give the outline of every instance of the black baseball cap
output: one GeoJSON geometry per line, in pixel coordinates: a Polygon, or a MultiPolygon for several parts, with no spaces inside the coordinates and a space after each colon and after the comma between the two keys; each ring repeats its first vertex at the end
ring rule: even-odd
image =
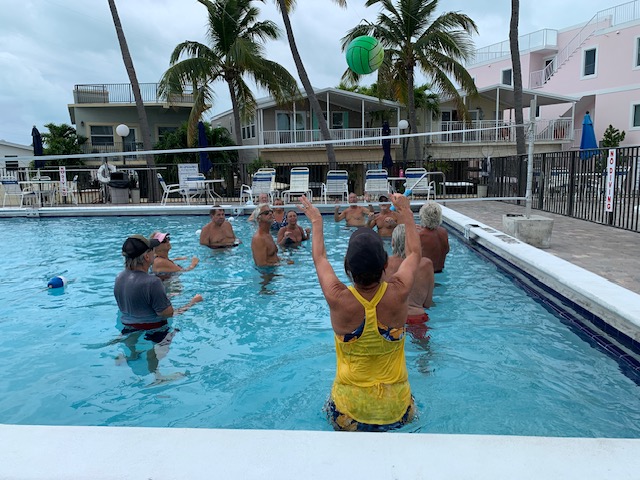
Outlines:
{"type": "Polygon", "coordinates": [[[379,202],[388,202],[389,200],[387,196],[385,195],[380,195],[378,199],[379,202]]]}
{"type": "Polygon", "coordinates": [[[122,246],[122,255],[128,258],[136,258],[150,250],[158,246],[161,243],[155,238],[150,240],[142,235],[137,234],[129,236],[122,246]]]}
{"type": "Polygon", "coordinates": [[[345,263],[349,270],[354,275],[359,275],[367,273],[377,273],[383,270],[387,260],[387,254],[384,248],[383,242],[379,234],[372,229],[367,227],[360,227],[351,236],[349,242],[345,258],[345,263]]]}

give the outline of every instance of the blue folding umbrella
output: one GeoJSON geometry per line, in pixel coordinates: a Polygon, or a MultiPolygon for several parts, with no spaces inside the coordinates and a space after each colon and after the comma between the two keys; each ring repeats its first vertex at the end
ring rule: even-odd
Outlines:
{"type": "MultiPolygon", "coordinates": [[[[212,166],[208,156],[208,152],[199,151],[199,157],[200,169],[201,173],[207,174],[211,170],[212,166]]],[[[208,147],[208,142],[205,127],[203,122],[199,120],[198,125],[198,147],[208,147]]]]}
{"type": "MultiPolygon", "coordinates": [[[[391,155],[391,139],[382,140],[383,154],[382,167],[389,171],[393,166],[393,161],[391,155]]],[[[385,136],[390,135],[391,131],[389,125],[385,120],[382,127],[382,135],[385,136]]]]}
{"type": "Polygon", "coordinates": [[[588,111],[587,111],[584,117],[580,147],[580,158],[584,160],[589,158],[597,154],[598,144],[595,136],[594,127],[588,111]]]}
{"type": "MultiPolygon", "coordinates": [[[[32,136],[32,140],[33,146],[34,156],[43,156],[43,144],[41,134],[34,124],[31,132],[32,136]]],[[[35,168],[39,170],[45,167],[45,160],[36,160],[34,163],[35,168]]]]}

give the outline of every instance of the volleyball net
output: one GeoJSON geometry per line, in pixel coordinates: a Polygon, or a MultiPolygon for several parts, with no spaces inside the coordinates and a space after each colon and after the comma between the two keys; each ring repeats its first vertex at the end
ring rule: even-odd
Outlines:
{"type": "MultiPolygon", "coordinates": [[[[98,169],[106,162],[116,168],[136,175],[143,197],[147,197],[150,182],[156,181],[158,172],[167,184],[180,183],[180,165],[196,165],[196,172],[205,174],[207,178],[224,180],[214,186],[217,194],[226,201],[240,198],[242,185],[252,185],[252,175],[260,168],[274,168],[277,190],[286,190],[290,183],[291,168],[306,166],[309,170],[309,185],[315,199],[320,197],[330,169],[347,171],[349,189],[365,200],[368,171],[385,169],[389,178],[391,192],[403,192],[409,182],[402,179],[405,170],[415,168],[423,168],[434,175],[429,177],[435,184],[435,197],[472,198],[486,195],[483,187],[487,186],[492,165],[488,161],[491,152],[479,142],[495,134],[495,128],[484,128],[383,135],[380,128],[332,130],[333,140],[322,141],[319,130],[308,130],[267,132],[260,138],[247,139],[243,146],[215,146],[158,150],[143,150],[140,144],[134,144],[132,150],[120,148],[115,144],[89,145],[90,153],[79,154],[20,157],[15,159],[29,162],[32,176],[34,160],[45,166],[38,172],[56,178],[57,163],[67,164],[67,176],[78,174],[81,189],[87,189],[96,182],[98,169]],[[328,144],[334,146],[335,162],[329,162],[326,148],[328,144]],[[469,143],[461,147],[459,141],[469,143]]],[[[514,157],[504,164],[511,164],[508,172],[499,172],[504,183],[518,184],[522,170],[516,166],[518,159],[514,157]]],[[[519,190],[511,188],[501,192],[495,189],[497,196],[520,196],[519,190]]]]}

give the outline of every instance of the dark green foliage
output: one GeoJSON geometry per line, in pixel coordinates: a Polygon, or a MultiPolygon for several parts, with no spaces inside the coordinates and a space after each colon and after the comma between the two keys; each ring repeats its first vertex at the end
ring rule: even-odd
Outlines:
{"type": "MultiPolygon", "coordinates": [[[[44,126],[49,130],[42,134],[43,146],[43,151],[44,155],[65,155],[80,154],[84,153],[81,147],[87,140],[85,136],[78,135],[75,128],[66,124],[59,124],[49,123],[44,126]]],[[[85,165],[81,159],[63,159],[61,160],[51,160],[47,162],[49,166],[57,166],[62,165],[66,166],[77,165],[85,165]]]]}

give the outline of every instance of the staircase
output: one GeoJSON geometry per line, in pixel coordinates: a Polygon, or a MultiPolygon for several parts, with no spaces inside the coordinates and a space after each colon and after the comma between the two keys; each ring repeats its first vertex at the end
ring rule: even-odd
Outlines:
{"type": "Polygon", "coordinates": [[[530,89],[542,88],[551,78],[573,55],[580,48],[583,43],[597,31],[604,28],[609,28],[624,23],[636,20],[640,18],[640,0],[635,0],[630,2],[613,7],[600,11],[589,20],[583,27],[544,69],[536,71],[530,73],[529,84],[530,89]]]}

